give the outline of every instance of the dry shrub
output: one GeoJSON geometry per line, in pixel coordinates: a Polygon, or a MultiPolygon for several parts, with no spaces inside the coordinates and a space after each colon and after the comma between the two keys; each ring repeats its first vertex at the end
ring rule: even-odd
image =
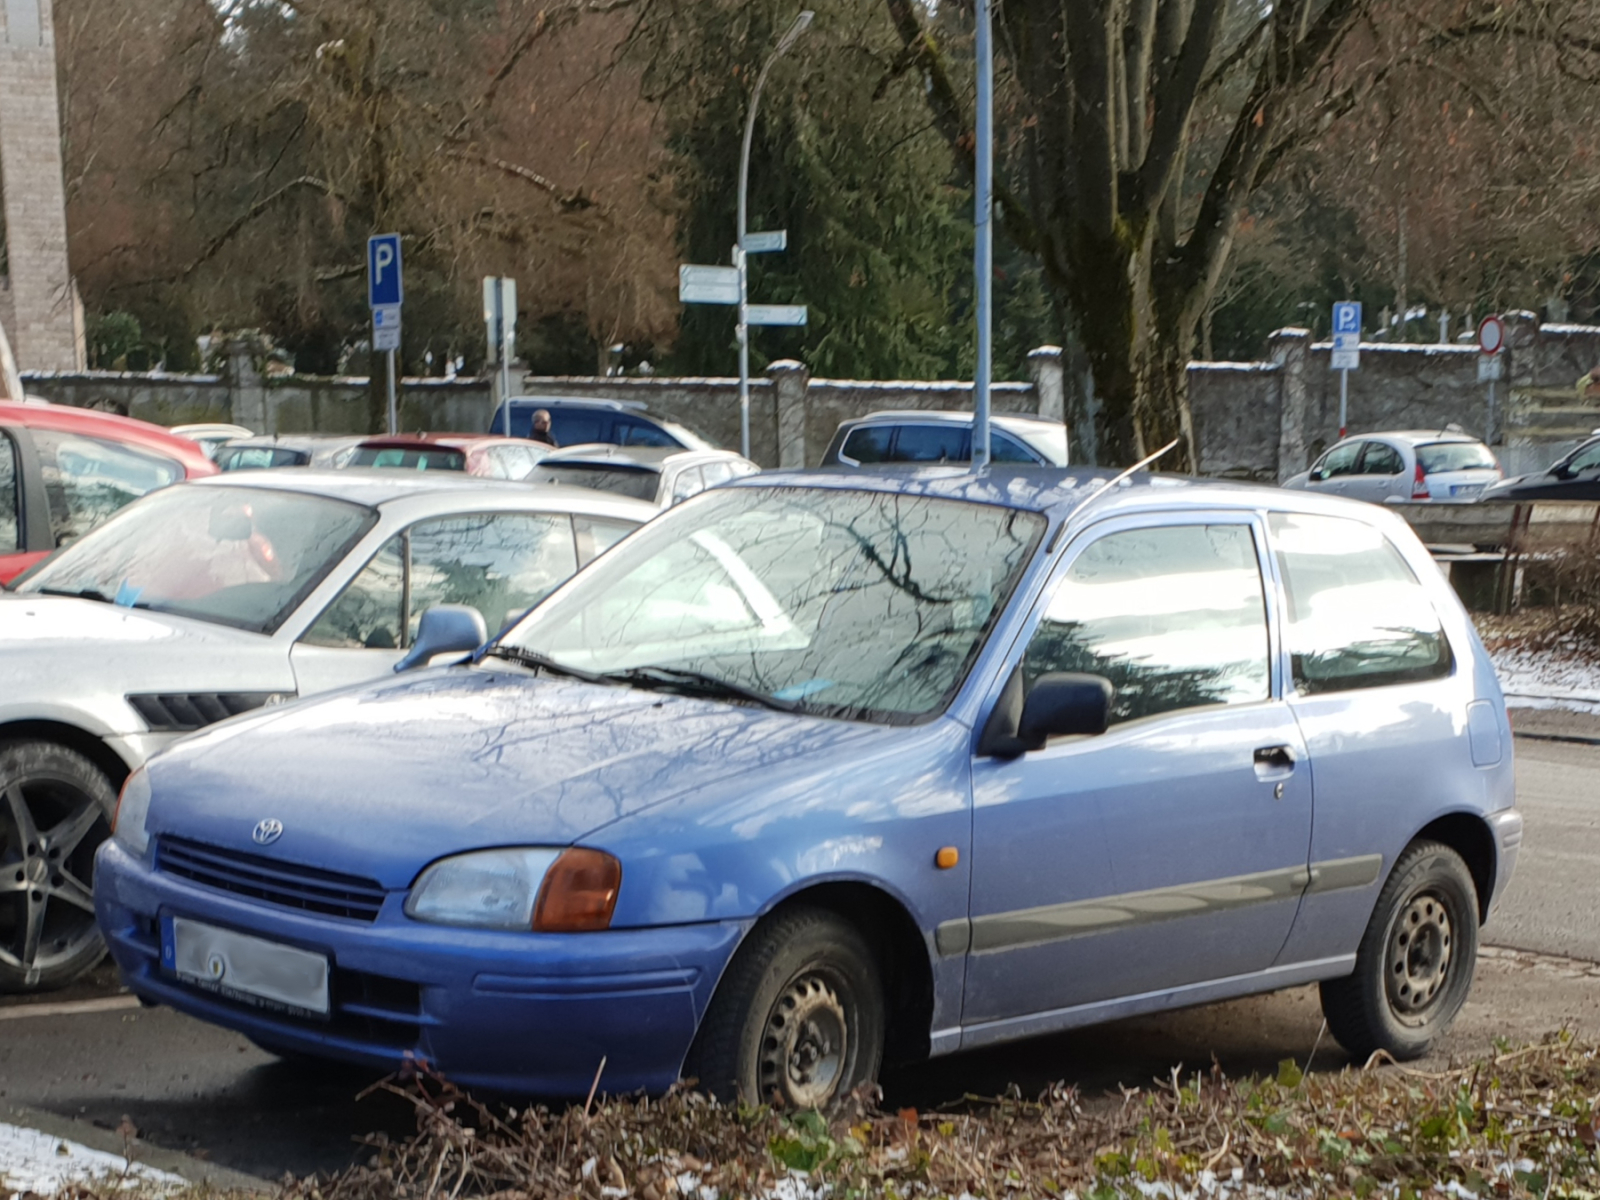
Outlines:
{"type": "Polygon", "coordinates": [[[371,1161],[333,1178],[292,1183],[283,1200],[542,1200],[559,1197],[721,1197],[1079,1197],[1085,1200],[1150,1197],[1419,1197],[1430,1188],[1487,1197],[1595,1197],[1600,1184],[1594,1146],[1600,1111],[1600,1053],[1562,1034],[1449,1071],[1427,1072],[1381,1064],[1309,1076],[1287,1061],[1273,1078],[1228,1079],[1218,1068],[1124,1092],[1110,1104],[1082,1106],[1075,1090],[1060,1084],[1032,1102],[1016,1096],[968,1103],[952,1113],[883,1112],[861,1094],[830,1115],[723,1107],[692,1091],[555,1110],[494,1111],[440,1080],[384,1085],[413,1100],[419,1133],[404,1145],[374,1138],[371,1161]]]}

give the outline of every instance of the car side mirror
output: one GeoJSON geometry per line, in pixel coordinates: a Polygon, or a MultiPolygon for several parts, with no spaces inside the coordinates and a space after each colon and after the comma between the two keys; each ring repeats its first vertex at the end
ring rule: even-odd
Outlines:
{"type": "Polygon", "coordinates": [[[489,638],[485,621],[478,609],[464,605],[439,605],[425,610],[420,620],[418,635],[410,650],[393,668],[397,674],[429,663],[434,656],[452,653],[467,653],[477,649],[489,638]]]}
{"type": "Polygon", "coordinates": [[[1020,666],[1011,675],[983,731],[977,753],[1006,759],[1043,748],[1052,736],[1101,735],[1109,726],[1111,704],[1115,691],[1111,681],[1099,675],[1058,672],[1042,674],[1028,687],[1020,666]]]}

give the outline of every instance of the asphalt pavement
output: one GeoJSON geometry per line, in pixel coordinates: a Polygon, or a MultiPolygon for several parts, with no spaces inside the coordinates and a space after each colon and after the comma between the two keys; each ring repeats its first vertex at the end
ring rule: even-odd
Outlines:
{"type": "MultiPolygon", "coordinates": [[[[105,1143],[131,1124],[143,1142],[266,1179],[338,1169],[362,1151],[358,1139],[372,1131],[401,1137],[413,1128],[410,1105],[387,1092],[356,1099],[374,1081],[370,1073],[336,1067],[282,1063],[240,1037],[165,1010],[140,1009],[118,994],[115,976],[105,968],[71,991],[24,1003],[0,1003],[0,1121],[39,1125],[54,1119],[105,1143]]],[[[1529,822],[1518,870],[1501,910],[1488,927],[1473,996],[1438,1057],[1444,1059],[1484,1051],[1498,1038],[1529,1040],[1566,1024],[1592,1037],[1600,1032],[1600,788],[1600,745],[1518,738],[1519,800],[1529,822]]],[[[1322,1037],[1315,988],[1303,988],[948,1057],[885,1077],[886,1102],[926,1109],[1016,1086],[1029,1095],[1062,1078],[1077,1083],[1087,1096],[1168,1076],[1173,1067],[1206,1068],[1214,1058],[1231,1074],[1270,1069],[1286,1057],[1305,1063],[1316,1045],[1315,1068],[1334,1069],[1348,1061],[1336,1045],[1322,1037]]]]}

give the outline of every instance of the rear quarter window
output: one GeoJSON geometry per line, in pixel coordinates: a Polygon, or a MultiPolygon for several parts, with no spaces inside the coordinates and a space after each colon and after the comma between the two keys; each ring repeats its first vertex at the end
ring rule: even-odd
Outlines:
{"type": "Polygon", "coordinates": [[[1456,442],[1420,445],[1416,447],[1416,457],[1425,474],[1432,474],[1464,470],[1495,469],[1498,465],[1491,451],[1481,444],[1456,442]]]}
{"type": "Polygon", "coordinates": [[[870,426],[855,429],[847,436],[840,452],[843,457],[862,464],[875,464],[887,461],[893,428],[886,426],[870,426]]]}
{"type": "Polygon", "coordinates": [[[1303,696],[1427,681],[1450,675],[1454,659],[1433,601],[1397,549],[1376,529],[1357,520],[1296,514],[1271,514],[1269,524],[1288,604],[1286,640],[1291,655],[1294,687],[1303,696]]]}

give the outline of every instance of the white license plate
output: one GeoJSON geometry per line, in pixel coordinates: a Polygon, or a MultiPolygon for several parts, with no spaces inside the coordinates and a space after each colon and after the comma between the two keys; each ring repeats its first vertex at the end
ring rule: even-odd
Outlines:
{"type": "Polygon", "coordinates": [[[1452,485],[1451,490],[1451,496],[1469,496],[1481,493],[1484,490],[1485,484],[1466,484],[1462,485],[1452,485]]]}
{"type": "Polygon", "coordinates": [[[330,1015],[329,962],[325,956],[183,918],[173,917],[163,921],[163,964],[175,975],[206,990],[256,1006],[299,1015],[326,1016],[330,1015]]]}

